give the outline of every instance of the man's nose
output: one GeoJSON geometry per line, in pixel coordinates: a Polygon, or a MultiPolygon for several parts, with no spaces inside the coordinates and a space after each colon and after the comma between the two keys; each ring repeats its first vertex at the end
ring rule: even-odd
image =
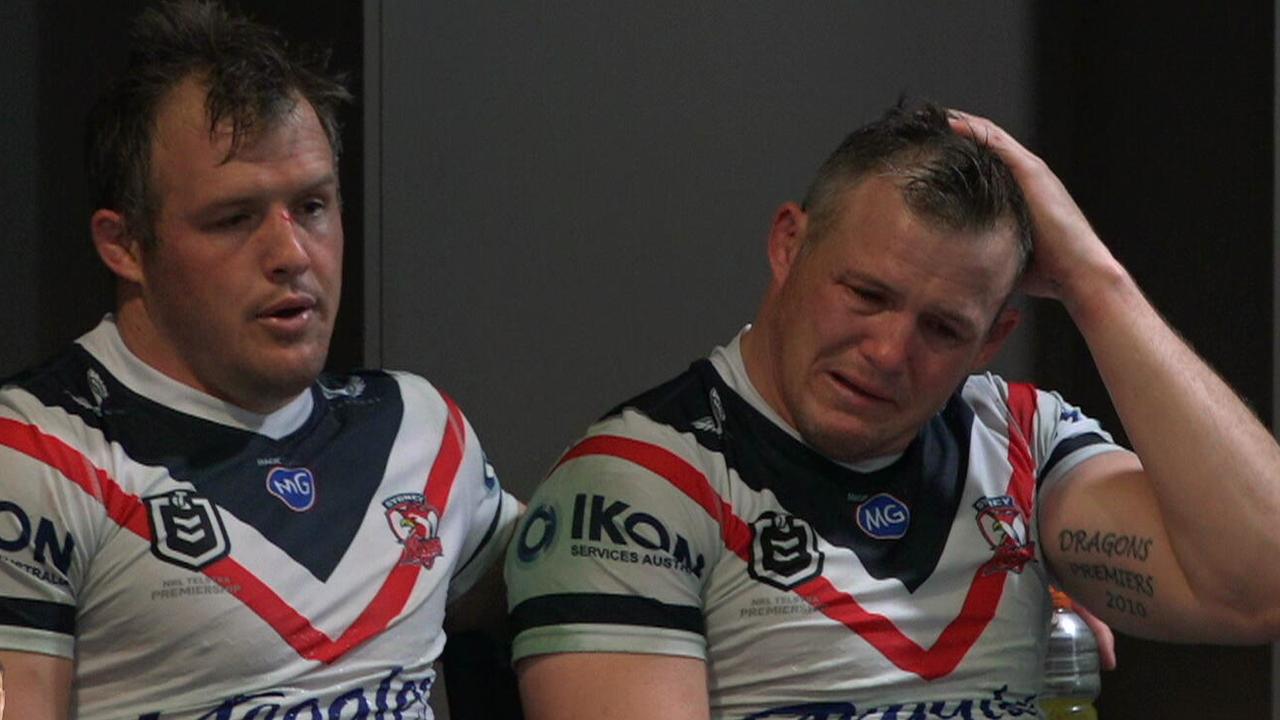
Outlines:
{"type": "Polygon", "coordinates": [[[310,255],[306,246],[306,232],[298,226],[289,208],[278,208],[270,211],[260,230],[260,241],[264,247],[264,260],[266,273],[274,278],[293,277],[306,271],[310,266],[310,255]]]}
{"type": "Polygon", "coordinates": [[[913,323],[905,314],[889,312],[879,315],[861,343],[862,353],[869,363],[879,371],[887,373],[894,373],[902,370],[906,364],[913,333],[913,323]]]}

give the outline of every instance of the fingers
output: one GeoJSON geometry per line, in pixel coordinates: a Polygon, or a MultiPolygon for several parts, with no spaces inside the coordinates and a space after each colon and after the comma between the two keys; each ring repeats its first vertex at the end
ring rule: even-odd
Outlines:
{"type": "Polygon", "coordinates": [[[1074,611],[1082,618],[1092,631],[1097,642],[1102,670],[1114,670],[1117,664],[1115,648],[1115,640],[1113,632],[1109,626],[1081,605],[1072,601],[1074,611]]]}
{"type": "Polygon", "coordinates": [[[1001,127],[989,119],[949,108],[947,111],[951,127],[959,134],[973,139],[988,146],[1013,168],[1037,161],[1038,157],[1029,151],[1001,127]]]}

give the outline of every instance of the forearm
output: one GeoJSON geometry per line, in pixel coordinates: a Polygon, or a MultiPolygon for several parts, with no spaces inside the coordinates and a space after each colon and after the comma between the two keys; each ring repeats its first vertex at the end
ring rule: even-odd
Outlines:
{"type": "Polygon", "coordinates": [[[65,658],[24,652],[0,651],[0,663],[3,667],[3,713],[0,717],[27,720],[67,720],[69,713],[72,661],[65,658]]]}
{"type": "MultiPolygon", "coordinates": [[[[1089,282],[1064,289],[1062,300],[1088,344],[1132,445],[1145,467],[1174,553],[1192,591],[1204,601],[1243,613],[1268,613],[1280,595],[1280,570],[1272,560],[1280,549],[1280,534],[1274,519],[1280,516],[1280,450],[1267,430],[1235,394],[1162,319],[1120,265],[1111,263],[1093,273],[1089,282]]],[[[1272,621],[1264,614],[1258,617],[1264,624],[1272,621]]]]}
{"type": "Polygon", "coordinates": [[[528,720],[647,720],[652,717],[670,720],[707,720],[710,715],[705,666],[702,660],[686,657],[616,653],[569,653],[533,657],[517,663],[523,707],[528,720]]]}

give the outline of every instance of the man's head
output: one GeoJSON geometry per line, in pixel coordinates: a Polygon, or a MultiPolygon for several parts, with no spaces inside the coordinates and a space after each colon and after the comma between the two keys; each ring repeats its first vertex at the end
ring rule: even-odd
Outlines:
{"type": "Polygon", "coordinates": [[[1007,168],[989,149],[951,131],[945,112],[931,107],[911,114],[897,107],[879,121],[853,132],[823,165],[802,207],[789,202],[777,212],[768,244],[773,280],[743,350],[752,379],[768,403],[812,445],[836,459],[854,461],[902,451],[972,371],[991,359],[1016,323],[1016,313],[1005,304],[1030,256],[1030,226],[1023,197],[1007,168]]]}
{"type": "Polygon", "coordinates": [[[900,105],[889,109],[883,117],[852,132],[822,164],[806,193],[802,206],[809,218],[812,239],[823,237],[829,225],[843,208],[842,199],[848,190],[870,175],[892,177],[900,187],[905,203],[914,214],[943,230],[985,232],[1005,228],[1014,231],[1019,255],[1019,276],[1029,262],[1032,250],[1031,224],[1025,200],[1008,167],[989,148],[952,130],[946,111],[936,105],[925,105],[913,112],[900,105]]]}
{"type": "Polygon", "coordinates": [[[342,151],[337,109],[352,98],[340,79],[326,72],[327,53],[316,51],[293,52],[278,32],[245,18],[230,15],[222,6],[207,0],[182,0],[146,10],[133,22],[127,68],[99,98],[90,112],[85,143],[85,163],[95,208],[110,208],[122,214],[131,233],[146,243],[154,241],[152,224],[159,200],[151,183],[150,164],[158,109],[166,97],[185,80],[198,77],[205,87],[209,130],[227,124],[232,130],[232,155],[246,138],[287,114],[300,99],[313,107],[336,159],[342,151]]]}
{"type": "Polygon", "coordinates": [[[141,359],[176,380],[245,408],[265,413],[279,407],[303,390],[323,368],[340,293],[342,230],[336,161],[339,143],[335,109],[349,97],[340,84],[308,61],[294,58],[278,34],[207,3],[181,1],[145,12],[136,22],[128,70],[93,110],[87,160],[99,206],[90,223],[97,251],[119,280],[117,321],[127,346],[141,359]]]}

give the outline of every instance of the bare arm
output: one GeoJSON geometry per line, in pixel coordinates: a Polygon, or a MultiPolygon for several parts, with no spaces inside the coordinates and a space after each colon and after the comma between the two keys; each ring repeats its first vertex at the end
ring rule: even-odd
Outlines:
{"type": "Polygon", "coordinates": [[[668,720],[708,720],[709,710],[705,663],[700,659],[676,656],[609,653],[567,653],[537,656],[520,661],[517,666],[522,704],[527,720],[649,720],[653,718],[668,720]]]}
{"type": "Polygon", "coordinates": [[[1239,398],[1160,317],[1125,270],[1102,243],[1058,179],[1042,161],[989,121],[960,114],[953,123],[957,130],[988,140],[1010,167],[1026,195],[1035,228],[1035,260],[1024,286],[1028,292],[1061,300],[1087,343],[1138,457],[1114,453],[1087,460],[1042,500],[1041,515],[1048,559],[1070,593],[1119,629],[1158,638],[1223,642],[1265,642],[1280,636],[1280,532],[1280,447],[1239,398]],[[1103,549],[1108,532],[1144,549],[1120,555],[1103,549]],[[1101,567],[1073,573],[1072,563],[1101,567]]]}
{"type": "Polygon", "coordinates": [[[70,694],[73,663],[67,658],[26,652],[0,651],[0,663],[3,667],[3,693],[0,697],[0,708],[3,712],[3,717],[25,720],[67,720],[69,716],[70,694]]]}

